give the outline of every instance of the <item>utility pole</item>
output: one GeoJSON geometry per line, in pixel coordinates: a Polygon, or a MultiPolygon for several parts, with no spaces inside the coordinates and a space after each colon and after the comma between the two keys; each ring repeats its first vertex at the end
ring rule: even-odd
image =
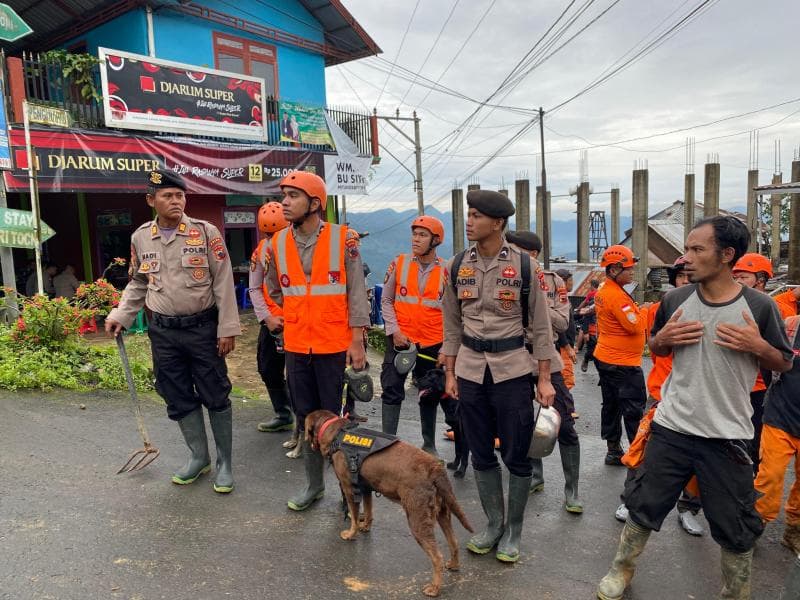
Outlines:
{"type": "MultiPolygon", "coordinates": [[[[545,270],[549,270],[550,266],[550,208],[548,200],[547,191],[544,138],[543,125],[544,112],[541,106],[539,112],[540,135],[541,157],[541,178],[542,200],[542,212],[541,216],[542,222],[542,227],[543,261],[545,270]]],[[[540,217],[537,213],[537,222],[540,217]]]]}
{"type": "Polygon", "coordinates": [[[401,134],[407,140],[414,145],[415,153],[416,173],[413,172],[382,145],[380,146],[414,177],[414,188],[417,194],[418,214],[423,216],[424,212],[423,181],[422,176],[422,161],[420,137],[420,119],[414,110],[413,117],[399,117],[399,108],[394,116],[382,116],[377,114],[377,109],[373,109],[373,114],[377,119],[381,119],[385,121],[401,134]],[[400,128],[394,121],[409,121],[414,123],[414,137],[413,139],[400,128]]]}

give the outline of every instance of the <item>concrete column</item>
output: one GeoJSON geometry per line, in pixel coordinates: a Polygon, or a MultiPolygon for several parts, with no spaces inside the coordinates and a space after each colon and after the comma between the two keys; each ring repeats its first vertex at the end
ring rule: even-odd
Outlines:
{"type": "Polygon", "coordinates": [[[685,174],[684,191],[684,242],[690,231],[694,226],[695,220],[695,210],[696,206],[695,199],[695,173],[685,174]]]}
{"type": "Polygon", "coordinates": [[[757,252],[757,238],[759,221],[757,207],[757,195],[754,190],[758,185],[759,171],[757,169],[748,170],[747,181],[747,207],[746,211],[747,219],[746,224],[751,236],[748,248],[748,252],[757,252]]]}
{"type": "Polygon", "coordinates": [[[465,232],[463,189],[453,189],[451,193],[452,203],[451,209],[452,213],[453,247],[454,255],[465,249],[465,232]]]}
{"type": "Polygon", "coordinates": [[[720,167],[719,163],[706,163],[705,168],[704,195],[704,217],[710,217],[717,216],[719,212],[720,167]]]}
{"type": "Polygon", "coordinates": [[[544,212],[542,193],[542,186],[536,186],[536,200],[535,198],[536,205],[535,209],[536,209],[535,217],[536,225],[536,232],[540,239],[543,237],[544,225],[544,221],[542,216],[544,212]]]}
{"type": "Polygon", "coordinates": [[[468,184],[467,189],[468,193],[470,191],[480,190],[481,189],[480,184],[468,184]]]}
{"type": "Polygon", "coordinates": [[[590,212],[589,207],[589,182],[583,182],[578,186],[577,195],[577,261],[580,263],[588,263],[591,259],[589,243],[590,212]]]}
{"type": "MultiPolygon", "coordinates": [[[[780,228],[781,206],[782,194],[772,194],[770,203],[771,213],[770,253],[770,258],[775,270],[780,262],[780,228]]],[[[782,184],[782,173],[773,174],[772,180],[772,184],[782,184]]]]}
{"type": "Polygon", "coordinates": [[[528,179],[515,181],[516,215],[516,228],[520,231],[530,231],[530,183],[528,179]]]}
{"type": "Polygon", "coordinates": [[[611,218],[610,228],[611,234],[610,245],[616,244],[621,240],[620,233],[620,192],[619,188],[611,188],[610,220],[611,218]]]}
{"type": "Polygon", "coordinates": [[[647,169],[633,170],[632,223],[632,248],[634,255],[639,257],[639,261],[636,265],[634,279],[638,284],[634,294],[635,299],[639,302],[644,301],[644,295],[647,284],[648,262],[648,196],[649,174],[647,169]]]}
{"type": "MultiPolygon", "coordinates": [[[[791,283],[800,284],[800,194],[792,194],[790,201],[790,220],[789,243],[789,262],[788,279],[791,283]]],[[[792,182],[796,182],[800,181],[800,160],[794,160],[792,164],[791,178],[792,182]]]]}

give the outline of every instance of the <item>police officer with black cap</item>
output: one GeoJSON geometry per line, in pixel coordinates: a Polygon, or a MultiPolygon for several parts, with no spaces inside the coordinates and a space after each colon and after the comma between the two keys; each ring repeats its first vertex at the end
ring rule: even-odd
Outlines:
{"type": "Polygon", "coordinates": [[[537,285],[523,286],[527,278],[528,285],[537,265],[529,255],[508,243],[503,233],[508,219],[515,211],[509,199],[498,192],[480,190],[468,192],[467,239],[474,244],[447,264],[448,282],[444,296],[444,345],[447,393],[458,400],[464,433],[473,458],[476,482],[483,509],[488,518],[487,528],[470,539],[467,548],[476,554],[487,554],[497,545],[496,558],[507,563],[519,560],[519,544],[532,471],[527,453],[532,437],[534,418],[530,377],[534,361],[538,362],[540,376],[535,399],[544,406],[552,405],[555,393],[550,380],[550,360],[554,353],[552,330],[545,292],[537,285]],[[499,437],[501,457],[509,471],[508,509],[506,514],[500,466],[494,451],[494,438],[499,437]],[[526,337],[531,344],[530,354],[525,347],[526,337]]]}
{"type": "Polygon", "coordinates": [[[146,202],[155,210],[156,218],[138,228],[131,237],[130,281],[124,291],[119,305],[107,316],[105,329],[116,336],[131,325],[139,311],[146,305],[153,312],[148,331],[151,343],[157,391],[166,400],[168,418],[177,421],[191,454],[185,466],[173,474],[172,481],[177,484],[190,484],[211,468],[202,408],[206,406],[217,449],[215,492],[230,493],[234,486],[231,466],[232,438],[231,386],[224,357],[234,349],[236,336],[241,334],[231,263],[221,234],[215,226],[205,221],[189,217],[184,211],[186,203],[186,186],[181,177],[169,170],[155,170],[148,174],[146,202]]]}

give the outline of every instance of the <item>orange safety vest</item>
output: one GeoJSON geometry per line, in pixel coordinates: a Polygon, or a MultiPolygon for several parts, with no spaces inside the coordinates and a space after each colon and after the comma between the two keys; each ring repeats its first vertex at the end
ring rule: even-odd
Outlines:
{"type": "Polygon", "coordinates": [[[307,281],[295,242],[287,243],[292,228],[285,228],[273,236],[272,243],[278,278],[283,296],[284,338],[285,351],[307,354],[327,354],[346,351],[352,339],[349,317],[344,257],[346,231],[342,226],[324,223],[314,248],[310,281],[307,281]]]}
{"type": "Polygon", "coordinates": [[[442,262],[438,257],[421,295],[418,286],[418,262],[410,255],[398,255],[396,262],[395,311],[400,330],[413,342],[423,347],[427,347],[442,343],[443,336],[442,297],[443,293],[442,262]]]}

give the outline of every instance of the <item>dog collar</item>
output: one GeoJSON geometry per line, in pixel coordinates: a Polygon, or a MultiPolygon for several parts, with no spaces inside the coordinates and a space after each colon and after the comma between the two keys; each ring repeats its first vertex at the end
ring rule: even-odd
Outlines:
{"type": "Polygon", "coordinates": [[[322,425],[318,431],[317,437],[317,441],[318,445],[321,445],[321,439],[324,432],[328,426],[339,419],[341,417],[335,416],[325,421],[322,425]]]}

